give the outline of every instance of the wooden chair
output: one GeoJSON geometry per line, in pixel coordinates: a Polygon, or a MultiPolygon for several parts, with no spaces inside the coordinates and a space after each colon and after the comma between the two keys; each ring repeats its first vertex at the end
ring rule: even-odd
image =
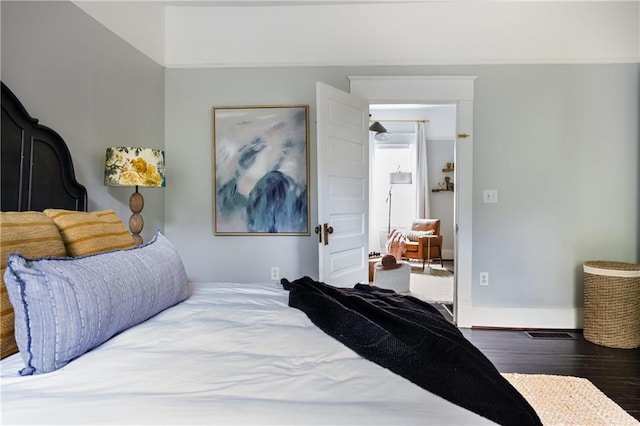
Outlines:
{"type": "Polygon", "coordinates": [[[403,256],[410,259],[421,259],[423,262],[423,271],[427,261],[434,259],[440,259],[441,266],[443,266],[442,251],[442,245],[443,237],[440,233],[440,219],[417,219],[412,222],[411,230],[407,234],[406,251],[403,256]],[[422,234],[429,231],[433,231],[431,235],[422,234]]]}

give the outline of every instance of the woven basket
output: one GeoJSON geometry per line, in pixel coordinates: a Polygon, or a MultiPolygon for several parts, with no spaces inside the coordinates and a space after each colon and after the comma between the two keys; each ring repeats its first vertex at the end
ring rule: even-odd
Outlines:
{"type": "Polygon", "coordinates": [[[584,263],[584,338],[593,343],[608,347],[628,349],[640,347],[640,265],[620,262],[598,261],[589,261],[584,263]]]}

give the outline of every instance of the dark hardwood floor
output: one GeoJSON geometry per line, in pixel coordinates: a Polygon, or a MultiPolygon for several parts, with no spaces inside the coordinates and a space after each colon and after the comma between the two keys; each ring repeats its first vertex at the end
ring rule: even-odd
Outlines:
{"type": "Polygon", "coordinates": [[[545,374],[574,376],[588,379],[605,394],[635,418],[640,420],[640,349],[614,349],[590,343],[583,338],[581,330],[568,332],[576,338],[568,340],[552,339],[534,339],[527,336],[524,331],[483,329],[461,329],[464,336],[483,352],[502,373],[545,374]]]}
{"type": "MultiPolygon", "coordinates": [[[[586,378],[605,394],[634,417],[640,421],[640,349],[618,349],[597,345],[583,339],[582,330],[573,330],[567,331],[576,338],[566,340],[552,339],[533,339],[526,335],[525,331],[505,329],[461,329],[464,336],[483,352],[502,373],[545,374],[573,376],[586,378]]],[[[453,323],[452,306],[439,303],[432,304],[448,319],[453,323]]],[[[453,272],[453,261],[445,261],[445,266],[453,272]]]]}

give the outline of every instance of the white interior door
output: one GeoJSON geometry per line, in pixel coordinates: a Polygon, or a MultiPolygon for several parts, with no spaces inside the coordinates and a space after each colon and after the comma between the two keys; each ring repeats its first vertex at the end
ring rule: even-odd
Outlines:
{"type": "Polygon", "coordinates": [[[368,102],[318,81],[316,85],[317,135],[318,220],[320,225],[315,229],[320,232],[319,245],[319,280],[335,286],[352,286],[357,283],[368,281],[368,174],[369,160],[368,127],[369,108],[368,102]]]}

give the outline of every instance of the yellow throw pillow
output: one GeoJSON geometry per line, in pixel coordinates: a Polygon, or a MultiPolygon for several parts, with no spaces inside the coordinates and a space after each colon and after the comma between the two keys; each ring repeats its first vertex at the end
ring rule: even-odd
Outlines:
{"type": "Polygon", "coordinates": [[[88,255],[113,250],[130,248],[136,246],[135,241],[120,219],[113,210],[96,211],[91,213],[56,209],[48,209],[43,212],[54,221],[63,239],[67,255],[74,257],[88,255]]]}
{"type": "Polygon", "coordinates": [[[10,253],[19,253],[28,258],[51,257],[65,257],[66,253],[64,243],[56,225],[50,218],[41,212],[0,212],[0,280],[1,284],[0,289],[0,357],[4,358],[18,351],[14,336],[14,312],[5,287],[4,280],[7,258],[10,253]]]}

